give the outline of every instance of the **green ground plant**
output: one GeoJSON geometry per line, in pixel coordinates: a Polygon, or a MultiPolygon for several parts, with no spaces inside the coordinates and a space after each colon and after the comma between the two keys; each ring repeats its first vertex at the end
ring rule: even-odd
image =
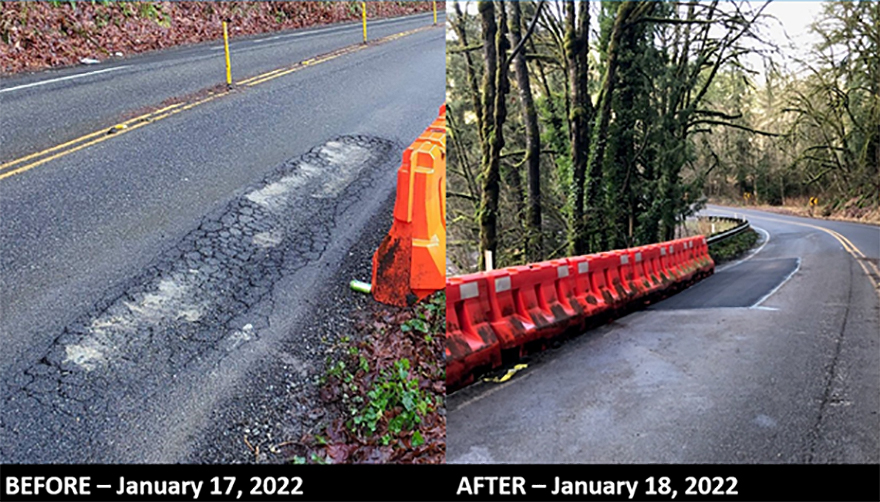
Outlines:
{"type": "Polygon", "coordinates": [[[442,458],[445,445],[445,417],[440,411],[444,405],[445,377],[442,354],[445,337],[445,294],[438,292],[419,304],[407,309],[376,309],[369,320],[356,326],[359,334],[341,335],[335,343],[325,340],[330,346],[323,376],[317,381],[323,401],[336,404],[337,413],[310,438],[308,451],[299,451],[289,460],[294,463],[321,463],[352,462],[380,458],[390,461],[399,461],[406,458],[442,458]]]}

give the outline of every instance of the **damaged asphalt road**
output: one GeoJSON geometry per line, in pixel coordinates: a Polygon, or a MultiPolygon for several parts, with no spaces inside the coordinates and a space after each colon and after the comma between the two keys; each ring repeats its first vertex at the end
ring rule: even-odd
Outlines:
{"type": "MultiPolygon", "coordinates": [[[[258,186],[228,204],[222,214],[205,220],[139,276],[98,303],[93,310],[62,331],[45,355],[24,370],[7,376],[0,420],[4,436],[1,446],[3,460],[15,462],[52,462],[60,456],[70,462],[163,461],[177,456],[186,439],[203,425],[191,409],[211,405],[231,383],[227,367],[245,366],[262,357],[287,333],[295,317],[309,314],[311,291],[297,286],[311,283],[348,251],[344,238],[356,225],[338,229],[337,221],[362,219],[375,211],[379,201],[368,204],[361,199],[395,169],[402,148],[377,137],[341,137],[323,144],[302,157],[285,164],[258,186]],[[157,437],[173,436],[175,440],[154,449],[157,437]]],[[[307,361],[293,362],[303,377],[310,374],[307,361]]],[[[296,342],[319,349],[320,341],[304,338],[296,342]]]]}
{"type": "MultiPolygon", "coordinates": [[[[0,462],[140,462],[249,461],[241,436],[222,444],[210,440],[230,428],[242,429],[229,417],[253,415],[253,400],[280,387],[302,401],[322,368],[324,345],[312,326],[328,324],[315,313],[332,300],[334,276],[352,259],[364,260],[362,254],[350,255],[367,229],[386,232],[391,218],[382,211],[392,194],[402,151],[434,118],[443,99],[445,71],[443,30],[437,28],[348,55],[177,115],[146,129],[76,152],[0,183],[0,286],[4,292],[0,320],[0,462]],[[253,377],[269,367],[289,370],[258,381],[253,377]]],[[[302,419],[292,405],[273,434],[294,437],[302,419]]]]}
{"type": "MultiPolygon", "coordinates": [[[[1,446],[3,460],[14,462],[51,462],[60,457],[73,462],[161,461],[176,457],[187,435],[196,432],[202,425],[190,408],[211,404],[231,382],[226,373],[227,366],[245,365],[266,355],[298,315],[308,315],[310,291],[296,285],[312,283],[316,277],[347,252],[343,237],[355,227],[337,228],[338,220],[362,219],[376,210],[360,199],[395,168],[402,148],[377,137],[342,137],[330,141],[278,169],[261,184],[228,204],[221,215],[208,219],[120,291],[112,292],[88,313],[62,331],[45,355],[24,370],[7,376],[0,420],[4,436],[1,446]],[[177,439],[154,450],[155,438],[170,434],[177,439]],[[139,456],[128,458],[133,443],[139,456]]],[[[306,338],[297,342],[319,348],[319,341],[306,338]]],[[[299,361],[301,376],[309,376],[309,365],[299,361]]]]}

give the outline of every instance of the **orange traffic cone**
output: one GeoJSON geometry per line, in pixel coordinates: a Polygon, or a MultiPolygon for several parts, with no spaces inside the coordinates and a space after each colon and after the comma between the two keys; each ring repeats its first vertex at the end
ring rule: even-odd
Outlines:
{"type": "Polygon", "coordinates": [[[446,164],[445,141],[445,103],[440,109],[440,115],[416,141],[405,150],[401,167],[398,171],[397,193],[392,227],[373,257],[372,292],[375,299],[384,303],[400,306],[411,305],[437,291],[445,288],[445,253],[446,245],[445,222],[445,170],[446,164]]]}

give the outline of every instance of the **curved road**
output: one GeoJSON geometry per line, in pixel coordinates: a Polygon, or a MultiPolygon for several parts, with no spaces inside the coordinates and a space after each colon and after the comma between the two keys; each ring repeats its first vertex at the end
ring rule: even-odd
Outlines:
{"type": "Polygon", "coordinates": [[[880,458],[880,278],[880,227],[712,206],[705,211],[710,214],[745,215],[764,237],[759,248],[745,259],[717,267],[716,274],[677,295],[564,343],[558,348],[533,357],[528,368],[504,384],[479,383],[448,397],[448,462],[453,463],[528,462],[551,463],[877,463],[880,458]]]}

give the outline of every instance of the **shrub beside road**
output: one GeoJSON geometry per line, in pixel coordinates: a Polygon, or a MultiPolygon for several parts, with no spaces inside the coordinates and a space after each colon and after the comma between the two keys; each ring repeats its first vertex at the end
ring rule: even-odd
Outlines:
{"type": "Polygon", "coordinates": [[[734,259],[746,252],[754,246],[758,239],[758,233],[750,228],[745,231],[716,243],[709,245],[709,252],[716,264],[734,259]]]}

